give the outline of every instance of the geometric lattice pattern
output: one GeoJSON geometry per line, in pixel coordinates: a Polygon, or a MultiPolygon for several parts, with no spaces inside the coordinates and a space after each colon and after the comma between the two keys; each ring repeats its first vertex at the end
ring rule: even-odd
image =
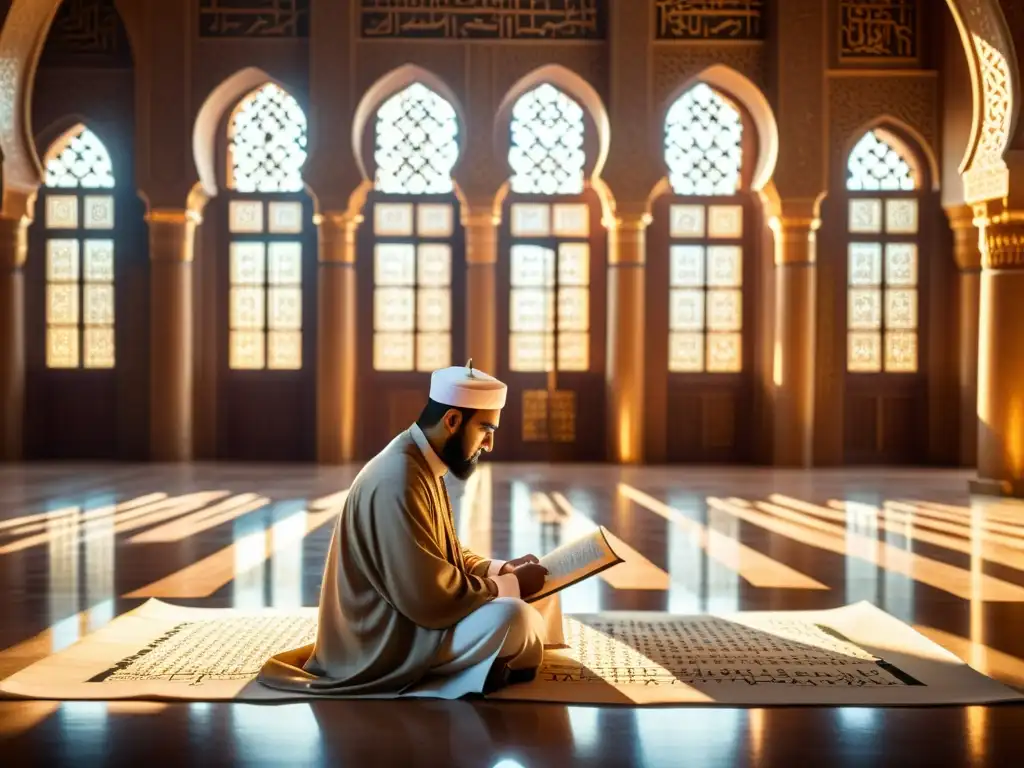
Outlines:
{"type": "Polygon", "coordinates": [[[848,159],[848,174],[846,186],[849,191],[911,191],[918,188],[918,180],[911,165],[901,152],[876,131],[872,130],[866,133],[854,147],[848,159]]]}
{"type": "Polygon", "coordinates": [[[44,161],[45,169],[45,186],[49,188],[83,188],[106,189],[113,188],[115,184],[111,159],[108,151],[96,134],[83,125],[77,125],[67,132],[54,143],[46,154],[44,161]]]}
{"type": "Polygon", "coordinates": [[[550,195],[563,194],[580,194],[583,190],[585,157],[584,146],[584,113],[580,105],[550,84],[545,83],[519,97],[513,109],[511,123],[511,144],[509,152],[509,164],[512,170],[511,189],[513,193],[550,195]]]}
{"type": "Polygon", "coordinates": [[[303,189],[301,170],[307,157],[307,122],[305,114],[294,98],[274,83],[267,83],[246,96],[234,111],[228,128],[229,186],[238,192],[249,193],[297,192],[303,189]]]}
{"type": "Polygon", "coordinates": [[[376,190],[386,193],[411,194],[447,194],[453,191],[451,171],[458,158],[458,122],[454,108],[448,101],[421,83],[414,83],[383,103],[377,113],[375,153],[376,169],[376,190]]]}
{"type": "Polygon", "coordinates": [[[699,83],[681,96],[672,106],[667,114],[665,126],[665,161],[669,169],[669,179],[675,194],[690,196],[733,195],[739,190],[741,162],[742,121],[739,111],[706,84],[699,83]]]}

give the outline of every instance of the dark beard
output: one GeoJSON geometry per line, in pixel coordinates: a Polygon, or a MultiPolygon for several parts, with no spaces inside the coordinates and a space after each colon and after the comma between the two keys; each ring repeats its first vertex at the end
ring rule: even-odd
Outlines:
{"type": "Polygon", "coordinates": [[[479,451],[473,457],[466,457],[464,451],[464,425],[460,425],[459,429],[447,440],[441,452],[440,457],[454,476],[460,480],[467,480],[476,470],[479,457],[479,451]]]}

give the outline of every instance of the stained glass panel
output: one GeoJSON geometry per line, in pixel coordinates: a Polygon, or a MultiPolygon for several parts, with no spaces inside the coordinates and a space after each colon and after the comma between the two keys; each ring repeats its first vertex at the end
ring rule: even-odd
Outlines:
{"type": "Polygon", "coordinates": [[[861,373],[877,372],[881,370],[881,334],[877,332],[857,331],[852,331],[848,333],[847,354],[847,366],[849,371],[861,373]]]}
{"type": "Polygon", "coordinates": [[[459,156],[458,136],[459,128],[455,110],[447,100],[421,83],[413,83],[384,102],[377,111],[375,152],[376,170],[376,189],[386,193],[413,194],[447,194],[453,190],[451,171],[459,156]]]}
{"type": "Polygon", "coordinates": [[[49,195],[46,199],[46,228],[51,229],[78,229],[78,197],[74,195],[49,195]]]}
{"type": "Polygon", "coordinates": [[[79,364],[79,333],[77,327],[49,327],[47,331],[47,368],[76,368],[79,364]]]}
{"type": "Polygon", "coordinates": [[[114,198],[108,195],[100,196],[86,195],[83,200],[84,218],[84,228],[90,230],[109,230],[114,228],[115,222],[115,213],[114,198]]]}
{"type": "Polygon", "coordinates": [[[849,232],[857,234],[876,234],[882,232],[882,201],[878,199],[863,199],[858,198],[849,200],[849,232]]]}
{"type": "Polygon", "coordinates": [[[302,336],[300,331],[270,331],[267,336],[267,368],[274,370],[299,370],[302,366],[302,336]]]}
{"type": "Polygon", "coordinates": [[[418,371],[430,372],[452,365],[450,335],[447,333],[419,333],[416,340],[417,352],[417,366],[418,371]]]}
{"type": "Polygon", "coordinates": [[[590,246],[586,243],[561,243],[559,247],[558,270],[558,281],[560,286],[589,286],[590,246]]]}
{"type": "Polygon", "coordinates": [[[707,293],[707,328],[711,331],[739,331],[742,327],[742,292],[738,290],[712,290],[707,293]]]}
{"type": "Polygon", "coordinates": [[[510,338],[510,370],[520,372],[540,372],[552,370],[554,359],[554,335],[550,333],[511,333],[510,338]]]}
{"type": "Polygon", "coordinates": [[[269,212],[269,232],[277,234],[290,234],[303,232],[303,208],[301,203],[296,201],[273,201],[268,204],[269,212]]]}
{"type": "Polygon", "coordinates": [[[245,193],[296,192],[303,190],[301,170],[306,160],[307,122],[305,114],[294,98],[274,83],[267,83],[244,98],[232,114],[229,126],[230,183],[235,190],[245,193]]]}
{"type": "Polygon", "coordinates": [[[558,334],[558,370],[576,372],[589,370],[589,335],[585,333],[567,332],[558,334]]]}
{"type": "Polygon", "coordinates": [[[113,285],[107,284],[87,284],[84,288],[84,322],[88,325],[112,325],[114,321],[114,292],[113,285]]]}
{"type": "Polygon", "coordinates": [[[45,173],[45,185],[49,188],[99,188],[108,189],[116,186],[110,154],[97,135],[83,125],[77,125],[52,144],[44,157],[45,173]]]}
{"type": "Polygon", "coordinates": [[[577,103],[549,83],[544,83],[520,97],[513,107],[511,125],[511,144],[509,152],[509,164],[512,170],[511,191],[517,194],[580,194],[583,190],[583,171],[585,162],[584,141],[584,112],[577,103]]]}
{"type": "Polygon", "coordinates": [[[670,205],[670,236],[674,238],[703,238],[705,233],[705,220],[704,205],[670,205]]]}
{"type": "Polygon", "coordinates": [[[897,373],[911,373],[917,371],[917,336],[914,332],[894,331],[885,333],[885,367],[887,371],[897,373]]]}
{"type": "Polygon", "coordinates": [[[849,270],[849,284],[853,286],[876,286],[881,284],[882,278],[882,245],[877,243],[850,243],[848,248],[849,270]]]}
{"type": "Polygon", "coordinates": [[[704,333],[671,332],[669,343],[669,371],[679,373],[698,373],[704,371],[704,333]]]}
{"type": "Polygon", "coordinates": [[[556,237],[576,237],[580,238],[589,237],[590,231],[590,215],[589,206],[584,203],[572,204],[553,204],[553,232],[556,237]]]}
{"type": "Polygon", "coordinates": [[[741,335],[737,333],[708,333],[707,338],[707,372],[712,373],[730,373],[742,371],[742,354],[741,335]]]}
{"type": "Polygon", "coordinates": [[[449,204],[419,204],[417,212],[417,229],[420,237],[447,238],[453,234],[454,228],[454,216],[453,207],[449,204]]]}
{"type": "Polygon", "coordinates": [[[78,285],[73,284],[49,284],[47,288],[47,307],[46,316],[48,324],[59,325],[77,325],[80,318],[78,285]]]}
{"type": "Polygon", "coordinates": [[[266,317],[264,292],[262,288],[231,287],[229,297],[229,305],[230,327],[234,329],[264,329],[266,317]]]}
{"type": "Polygon", "coordinates": [[[904,235],[917,234],[918,230],[918,200],[912,199],[889,199],[885,201],[886,217],[886,231],[890,234],[900,234],[904,235]]]}
{"type": "Polygon", "coordinates": [[[558,291],[558,327],[560,331],[570,331],[577,332],[589,330],[589,290],[585,288],[563,288],[558,291]]]}
{"type": "Polygon", "coordinates": [[[548,290],[540,289],[528,289],[518,288],[511,290],[510,299],[510,331],[515,332],[540,332],[552,330],[554,326],[554,293],[548,290]]]}
{"type": "Polygon", "coordinates": [[[848,163],[847,189],[853,191],[909,191],[917,188],[916,174],[908,161],[884,133],[876,130],[867,132],[854,147],[849,156],[848,163]]]}
{"type": "Polygon", "coordinates": [[[264,224],[263,220],[264,206],[261,201],[243,200],[230,200],[229,205],[229,232],[234,233],[260,233],[264,231],[264,224]]]}
{"type": "Polygon", "coordinates": [[[544,237],[551,234],[551,206],[544,204],[538,204],[516,203],[511,206],[511,234],[515,237],[544,237]]]}
{"type": "Polygon", "coordinates": [[[910,243],[888,243],[886,247],[886,283],[891,286],[915,286],[917,282],[917,245],[910,243]]]}
{"type": "Polygon", "coordinates": [[[672,287],[702,287],[705,282],[705,250],[703,246],[689,245],[672,245],[670,251],[670,283],[672,287]]]}
{"type": "Polygon", "coordinates": [[[425,332],[435,332],[448,331],[451,327],[451,299],[450,290],[443,288],[421,288],[418,293],[417,320],[417,330],[425,332]]]}
{"type": "Polygon", "coordinates": [[[701,331],[704,327],[704,302],[705,294],[704,290],[682,289],[673,289],[670,293],[670,315],[669,326],[671,331],[701,331]]]}
{"type": "Polygon", "coordinates": [[[375,203],[374,208],[374,234],[378,236],[392,237],[390,236],[405,237],[414,235],[414,206],[410,203],[375,203]]]}
{"type": "Polygon", "coordinates": [[[733,239],[741,239],[743,232],[743,208],[739,205],[711,205],[708,210],[708,234],[709,238],[733,239]]]}
{"type": "Polygon", "coordinates": [[[425,287],[445,287],[451,285],[452,273],[451,247],[445,244],[424,244],[419,246],[417,263],[418,273],[418,283],[425,287]]]}
{"type": "Polygon", "coordinates": [[[380,371],[408,371],[414,369],[414,347],[415,339],[413,333],[375,333],[374,338],[374,369],[380,371]]]}
{"type": "Polygon", "coordinates": [[[887,329],[914,330],[917,326],[917,292],[913,289],[890,289],[885,291],[885,324],[887,329]]]}
{"type": "Polygon", "coordinates": [[[301,285],[302,279],[302,247],[300,243],[286,242],[273,242],[268,244],[269,276],[269,284],[274,285],[301,285]]]}
{"type": "Polygon", "coordinates": [[[230,246],[230,283],[241,285],[263,285],[265,281],[265,247],[264,243],[248,242],[232,242],[230,246]]]}
{"type": "Polygon", "coordinates": [[[300,288],[270,288],[268,292],[269,312],[269,320],[268,325],[270,329],[284,331],[297,331],[302,329],[302,293],[300,288]]]}
{"type": "Polygon", "coordinates": [[[79,277],[79,241],[68,239],[49,239],[47,243],[47,281],[77,281],[79,277]]]}
{"type": "Polygon", "coordinates": [[[109,369],[115,366],[115,344],[114,329],[109,327],[85,328],[84,335],[84,367],[90,369],[109,369]]]}
{"type": "Polygon", "coordinates": [[[882,300],[881,291],[876,288],[859,288],[848,291],[848,327],[853,330],[877,330],[881,328],[882,318],[882,300]]]}
{"type": "Polygon", "coordinates": [[[114,278],[114,240],[86,240],[84,244],[85,280],[89,282],[112,282],[114,278]]]}
{"type": "Polygon", "coordinates": [[[374,299],[374,327],[376,331],[387,332],[412,332],[415,327],[415,300],[416,292],[414,288],[376,288],[374,299]]]}
{"type": "Polygon", "coordinates": [[[264,335],[262,331],[238,330],[231,330],[229,337],[229,367],[238,370],[257,370],[265,367],[264,335]]]}
{"type": "Polygon", "coordinates": [[[377,286],[413,286],[415,282],[415,273],[416,253],[415,246],[411,244],[377,244],[375,248],[375,272],[374,281],[377,286]]]}
{"type": "Polygon", "coordinates": [[[665,127],[665,161],[669,169],[669,182],[677,195],[733,195],[739,190],[742,155],[742,121],[738,110],[718,93],[703,83],[698,83],[678,99],[667,112],[665,127]]]}
{"type": "Polygon", "coordinates": [[[707,285],[717,287],[740,287],[742,283],[742,249],[738,246],[707,246],[707,285]]]}
{"type": "Polygon", "coordinates": [[[551,249],[529,245],[513,245],[511,249],[511,285],[516,287],[549,286],[554,286],[554,253],[551,249]]]}

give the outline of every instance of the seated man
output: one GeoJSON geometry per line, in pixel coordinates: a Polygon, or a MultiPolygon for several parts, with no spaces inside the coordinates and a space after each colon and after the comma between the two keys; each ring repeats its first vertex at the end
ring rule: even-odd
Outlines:
{"type": "Polygon", "coordinates": [[[437,695],[449,698],[491,691],[506,683],[531,678],[542,659],[544,643],[561,643],[561,614],[556,596],[529,606],[522,599],[542,589],[546,571],[532,554],[506,563],[485,559],[463,548],[456,534],[451,506],[443,477],[449,471],[463,480],[472,475],[482,452],[491,450],[507,391],[505,385],[470,365],[445,369],[433,373],[429,401],[416,424],[400,435],[357,474],[333,533],[323,578],[316,645],[278,655],[267,662],[258,678],[263,684],[279,689],[329,695],[437,695]]]}

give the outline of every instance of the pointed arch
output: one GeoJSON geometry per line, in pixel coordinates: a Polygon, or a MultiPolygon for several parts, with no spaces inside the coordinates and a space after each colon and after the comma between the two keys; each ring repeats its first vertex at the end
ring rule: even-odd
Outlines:
{"type": "Polygon", "coordinates": [[[86,188],[91,189],[110,189],[115,186],[116,180],[110,153],[101,138],[83,122],[77,122],[52,141],[43,155],[44,185],[52,189],[86,188]]]}
{"type": "MultiPolygon", "coordinates": [[[[460,102],[452,89],[438,76],[425,68],[411,64],[406,64],[391,71],[380,78],[365,92],[356,109],[353,121],[352,140],[353,153],[360,171],[364,179],[371,180],[375,175],[375,165],[367,162],[365,147],[366,134],[382,107],[417,84],[422,88],[434,94],[446,103],[454,113],[455,125],[449,123],[450,115],[444,117],[449,132],[454,127],[456,136],[465,136],[465,115],[460,102]]],[[[458,154],[461,149],[457,141],[454,148],[458,154]]],[[[452,167],[456,164],[458,157],[457,153],[452,167]]]]}
{"type": "MultiPolygon", "coordinates": [[[[257,67],[247,67],[230,76],[210,92],[197,113],[193,129],[193,154],[199,182],[206,197],[211,198],[218,194],[217,150],[218,132],[224,118],[239,107],[245,98],[268,84],[272,84],[292,97],[289,89],[265,71],[257,67]]],[[[303,113],[303,125],[306,119],[303,113]]]]}
{"type": "Polygon", "coordinates": [[[303,188],[302,169],[307,157],[307,122],[305,114],[293,96],[276,83],[267,82],[247,94],[232,111],[227,128],[228,137],[226,174],[228,187],[234,191],[246,193],[279,192],[300,192],[303,188]]]}
{"type": "Polygon", "coordinates": [[[940,189],[941,178],[937,155],[934,149],[919,131],[900,119],[888,114],[880,115],[861,125],[844,138],[842,159],[844,171],[844,185],[848,174],[848,163],[858,144],[867,136],[874,133],[880,136],[879,140],[891,146],[903,159],[907,161],[911,171],[917,175],[917,188],[936,191],[940,189]]]}
{"type": "Polygon", "coordinates": [[[610,143],[610,122],[606,108],[594,87],[578,74],[563,66],[552,64],[535,69],[516,82],[505,95],[497,112],[494,124],[496,157],[509,157],[511,138],[509,127],[513,121],[515,108],[522,97],[546,85],[565,95],[587,114],[592,122],[596,133],[596,151],[592,159],[588,157],[584,165],[584,176],[599,177],[607,159],[610,143]]]}

